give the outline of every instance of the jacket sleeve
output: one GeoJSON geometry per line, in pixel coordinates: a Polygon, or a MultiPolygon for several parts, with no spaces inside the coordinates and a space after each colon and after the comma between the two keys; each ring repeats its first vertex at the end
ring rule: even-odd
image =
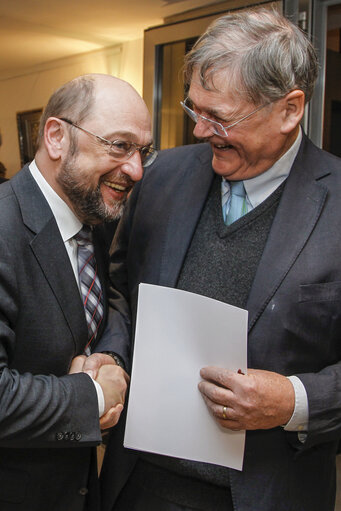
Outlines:
{"type": "MultiPolygon", "coordinates": [[[[0,239],[0,402],[0,447],[64,447],[68,444],[77,446],[84,445],[95,445],[101,441],[96,390],[89,376],[85,374],[76,374],[57,377],[53,374],[36,374],[32,371],[19,371],[13,362],[16,351],[26,344],[39,353],[39,348],[30,344],[31,339],[21,339],[18,344],[16,329],[19,316],[23,317],[25,306],[19,291],[20,282],[17,277],[16,264],[25,264],[13,255],[3,239],[0,239]]],[[[37,332],[39,328],[39,310],[34,318],[27,317],[26,321],[37,322],[37,332]]],[[[41,339],[47,344],[52,339],[41,339]]],[[[43,367],[44,360],[39,364],[43,367]]]]}

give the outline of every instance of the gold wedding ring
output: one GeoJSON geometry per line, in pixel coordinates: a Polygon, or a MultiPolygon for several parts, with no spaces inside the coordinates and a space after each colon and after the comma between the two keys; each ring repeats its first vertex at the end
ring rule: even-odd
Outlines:
{"type": "Polygon", "coordinates": [[[222,415],[223,419],[227,419],[226,413],[227,411],[227,407],[225,406],[223,406],[223,411],[222,415]]]}

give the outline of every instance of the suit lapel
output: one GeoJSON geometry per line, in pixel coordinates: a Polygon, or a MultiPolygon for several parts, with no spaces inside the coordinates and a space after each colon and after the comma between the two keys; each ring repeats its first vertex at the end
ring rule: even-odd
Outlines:
{"type": "Polygon", "coordinates": [[[327,195],[327,189],[317,180],[327,173],[322,169],[314,172],[317,163],[312,154],[311,148],[312,144],[305,137],[288,179],[260,262],[258,267],[248,300],[247,308],[249,312],[249,330],[251,330],[284,279],[305,245],[318,220],[327,195]]]}
{"type": "MultiPolygon", "coordinates": [[[[175,197],[173,193],[168,213],[165,242],[163,248],[159,284],[171,287],[175,286],[186,254],[190,244],[214,176],[211,165],[212,155],[209,150],[206,150],[197,157],[193,156],[193,164],[190,170],[183,173],[184,179],[180,186],[176,186],[179,192],[175,197]]],[[[181,163],[179,163],[179,172],[181,172],[181,163]]]]}
{"type": "Polygon", "coordinates": [[[29,228],[32,233],[30,244],[32,250],[54,294],[72,334],[78,352],[82,351],[88,334],[84,310],[71,264],[54,217],[48,204],[27,167],[12,179],[12,186],[18,200],[21,210],[24,224],[29,228]]]}
{"type": "Polygon", "coordinates": [[[84,342],[88,337],[88,333],[83,305],[81,300],[80,295],[71,264],[54,218],[52,218],[40,232],[35,237],[31,243],[31,248],[57,300],[72,334],[78,352],[82,352],[84,348],[84,342]]]}

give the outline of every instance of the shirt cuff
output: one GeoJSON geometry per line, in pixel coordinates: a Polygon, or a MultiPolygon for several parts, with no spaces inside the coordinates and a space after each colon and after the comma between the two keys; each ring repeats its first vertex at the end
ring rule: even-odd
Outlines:
{"type": "Polygon", "coordinates": [[[97,393],[98,403],[99,417],[103,417],[102,416],[104,413],[105,407],[105,403],[103,391],[99,383],[92,378],[91,378],[95,386],[96,391],[97,393]]]}
{"type": "MultiPolygon", "coordinates": [[[[296,376],[291,376],[287,378],[291,381],[294,388],[295,396],[295,407],[292,416],[289,421],[283,428],[287,431],[296,431],[300,433],[306,432],[308,429],[309,415],[308,400],[306,390],[301,380],[296,376]]],[[[303,435],[301,441],[304,441],[305,435],[303,440],[303,435]]]]}

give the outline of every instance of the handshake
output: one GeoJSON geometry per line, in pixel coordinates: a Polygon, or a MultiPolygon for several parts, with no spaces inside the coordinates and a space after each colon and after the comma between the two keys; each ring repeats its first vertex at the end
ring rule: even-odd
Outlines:
{"type": "Polygon", "coordinates": [[[129,376],[121,367],[117,365],[114,359],[109,355],[101,353],[94,353],[88,357],[81,355],[74,358],[70,368],[69,374],[85,372],[95,380],[101,386],[103,393],[105,406],[104,413],[100,419],[100,426],[102,430],[113,426],[117,423],[122,412],[129,380],[129,376]]]}

